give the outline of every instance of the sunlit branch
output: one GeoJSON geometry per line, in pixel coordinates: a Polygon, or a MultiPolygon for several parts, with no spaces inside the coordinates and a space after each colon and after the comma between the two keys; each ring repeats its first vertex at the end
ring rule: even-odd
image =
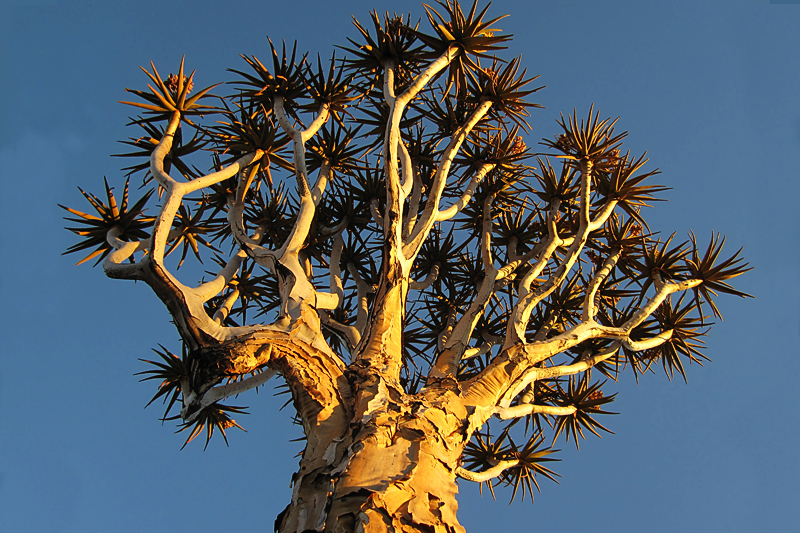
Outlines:
{"type": "Polygon", "coordinates": [[[353,263],[348,263],[347,268],[349,272],[356,284],[357,289],[358,309],[355,327],[359,334],[359,338],[363,334],[368,318],[367,294],[372,292],[369,286],[360,276],[356,267],[353,263]]]}
{"type": "Polygon", "coordinates": [[[216,172],[196,178],[184,184],[184,193],[187,194],[215,184],[230,178],[261,158],[263,153],[260,149],[243,156],[220,170],[216,172]]]}
{"type": "Polygon", "coordinates": [[[557,319],[557,314],[550,314],[538,331],[535,332],[533,340],[535,342],[540,342],[545,340],[552,329],[556,325],[557,319]]]}
{"type": "Polygon", "coordinates": [[[403,248],[403,254],[409,261],[415,257],[435,222],[441,199],[448,177],[451,165],[461,146],[471,131],[488,112],[492,105],[491,101],[483,100],[471,114],[466,123],[459,127],[453,135],[448,146],[442,154],[440,158],[432,187],[421,218],[417,223],[403,248]]]}
{"type": "Polygon", "coordinates": [[[535,380],[544,379],[548,379],[576,374],[585,371],[610,358],[616,355],[622,343],[617,341],[607,348],[591,356],[571,365],[564,365],[535,369],[535,380]]]}
{"type": "Polygon", "coordinates": [[[393,59],[385,59],[383,62],[383,87],[382,85],[384,99],[390,110],[395,103],[396,96],[395,91],[395,65],[393,59]]]}
{"type": "MultiPolygon", "coordinates": [[[[445,326],[438,336],[437,339],[437,348],[440,353],[440,358],[442,357],[441,352],[443,352],[453,330],[456,321],[457,309],[452,307],[449,312],[446,321],[445,326]]],[[[447,374],[443,373],[441,374],[445,375],[447,374]]]]}
{"type": "Polygon", "coordinates": [[[506,470],[518,465],[520,461],[516,459],[499,461],[495,466],[481,472],[472,472],[462,467],[458,467],[454,470],[456,475],[468,481],[477,482],[486,482],[501,475],[506,470]]]}
{"type": "Polygon", "coordinates": [[[589,228],[590,231],[594,231],[602,227],[614,211],[615,208],[618,204],[617,200],[609,200],[596,214],[594,218],[590,221],[589,228]]]}
{"type": "Polygon", "coordinates": [[[461,357],[461,361],[468,359],[476,357],[481,355],[485,355],[497,344],[493,342],[485,343],[478,347],[474,347],[466,349],[461,357]]]}
{"type": "Polygon", "coordinates": [[[592,279],[587,288],[582,310],[582,320],[586,321],[594,318],[598,310],[596,299],[597,293],[604,280],[610,275],[622,253],[622,248],[615,248],[592,279]]]}
{"type": "Polygon", "coordinates": [[[541,405],[528,403],[504,408],[500,407],[496,408],[495,415],[502,420],[508,420],[522,417],[534,414],[541,414],[553,416],[566,416],[574,414],[577,409],[573,406],[563,406],[541,405]]]}
{"type": "Polygon", "coordinates": [[[541,246],[542,251],[538,256],[537,262],[533,266],[529,272],[521,279],[519,289],[520,297],[524,297],[530,292],[530,288],[533,282],[542,272],[557,248],[562,245],[562,241],[559,236],[556,223],[558,219],[561,200],[557,199],[552,202],[549,210],[547,219],[548,237],[546,241],[536,246],[541,246]]]}
{"type": "Polygon", "coordinates": [[[323,196],[329,181],[331,172],[329,163],[326,159],[321,166],[319,171],[317,180],[311,192],[312,199],[314,202],[315,206],[318,206],[323,196]]]}
{"type": "Polygon", "coordinates": [[[148,245],[148,241],[128,242],[120,240],[119,237],[123,233],[123,229],[119,226],[115,226],[107,232],[106,240],[114,249],[104,260],[103,267],[105,272],[108,277],[116,279],[123,279],[142,280],[142,269],[141,264],[137,263],[124,264],[123,262],[137,252],[146,249],[148,245]]]}
{"type": "Polygon", "coordinates": [[[218,324],[222,325],[228,316],[233,306],[238,299],[240,294],[239,289],[234,289],[225,299],[223,302],[215,312],[212,318],[218,324]]]}
{"type": "MultiPolygon", "coordinates": [[[[305,243],[314,217],[316,212],[316,207],[319,200],[314,201],[314,194],[310,194],[303,196],[300,200],[300,207],[298,211],[294,225],[289,236],[284,244],[275,254],[282,258],[287,253],[292,254],[296,254],[305,243]]],[[[315,191],[319,198],[321,198],[327,185],[330,166],[326,160],[321,167],[319,173],[319,177],[315,186],[315,191]]]]}
{"type": "Polygon", "coordinates": [[[377,198],[373,198],[370,203],[370,212],[373,220],[380,229],[384,231],[384,224],[383,217],[380,212],[379,207],[379,201],[377,198]]]}
{"type": "Polygon", "coordinates": [[[329,313],[324,311],[319,313],[321,323],[339,333],[344,337],[348,345],[349,350],[354,350],[361,338],[361,334],[357,327],[343,324],[332,318],[329,313]]]}
{"type": "Polygon", "coordinates": [[[230,258],[224,267],[220,270],[215,278],[207,282],[200,285],[194,289],[194,293],[204,302],[212,298],[221,292],[231,281],[238,271],[242,262],[247,256],[242,249],[230,258]]]}
{"type": "Polygon", "coordinates": [[[409,282],[409,289],[414,290],[422,290],[426,289],[432,285],[436,281],[441,267],[441,263],[436,262],[432,265],[431,269],[423,281],[417,281],[413,280],[409,282]]]}
{"type": "MultiPolygon", "coordinates": [[[[241,263],[247,256],[246,252],[241,248],[236,254],[232,256],[221,270],[220,270],[215,278],[205,283],[201,284],[194,289],[194,293],[204,302],[212,298],[221,292],[230,282],[239,270],[241,263]]],[[[254,242],[260,242],[263,235],[264,227],[259,227],[250,238],[254,242]]]]}
{"type": "MultiPolygon", "coordinates": [[[[535,364],[555,354],[544,350],[544,356],[534,349],[531,357],[526,357],[528,365],[525,366],[524,371],[517,376],[499,396],[497,406],[502,409],[511,407],[511,402],[535,381],[557,376],[561,370],[553,371],[554,368],[563,369],[567,367],[539,367],[535,364]]],[[[615,341],[603,350],[592,356],[582,358],[580,362],[568,366],[570,374],[582,372],[614,356],[618,351],[621,345],[620,341],[615,341]]],[[[527,356],[527,352],[533,345],[523,347],[523,354],[527,356]]],[[[583,328],[586,333],[586,324],[582,324],[577,328],[583,328]]],[[[574,345],[579,344],[577,341],[574,345]]]]}
{"type": "Polygon", "coordinates": [[[181,112],[175,111],[172,115],[164,134],[151,154],[150,159],[150,167],[151,173],[159,184],[165,188],[169,188],[170,185],[178,183],[164,170],[164,160],[170,151],[174,140],[174,135],[180,124],[181,112]]]}
{"type": "Polygon", "coordinates": [[[646,339],[635,341],[628,339],[624,339],[621,341],[623,346],[627,349],[636,352],[648,350],[655,348],[670,340],[673,334],[673,330],[669,329],[664,331],[653,337],[646,339]]]}
{"type": "MultiPolygon", "coordinates": [[[[536,290],[521,297],[515,306],[511,316],[505,346],[506,348],[518,341],[525,342],[525,331],[532,312],[536,305],[547,297],[563,283],[579,256],[588,238],[590,231],[590,207],[592,163],[584,158],[581,164],[580,219],[580,225],[576,236],[570,247],[566,253],[564,259],[555,272],[540,286],[536,290]]],[[[548,220],[549,232],[552,236],[555,224],[555,217],[549,215],[548,220]]]]}
{"type": "Polygon", "coordinates": [[[443,210],[438,210],[436,214],[436,222],[448,220],[457,214],[469,203],[477,188],[483,179],[490,171],[494,169],[496,165],[491,163],[484,163],[472,177],[467,187],[462,195],[454,204],[443,210]]]}
{"type": "MultiPolygon", "coordinates": [[[[530,292],[530,287],[535,279],[540,275],[550,260],[553,254],[562,242],[558,234],[556,223],[561,201],[556,199],[551,205],[547,219],[548,237],[546,242],[540,243],[542,247],[536,262],[520,281],[518,288],[519,298],[510,315],[506,333],[506,338],[503,349],[507,349],[516,342],[525,342],[525,333],[530,316],[534,306],[539,301],[535,299],[536,295],[530,292]]],[[[539,245],[533,251],[537,251],[539,245]]]]}
{"type": "Polygon", "coordinates": [[[288,118],[285,111],[283,97],[277,95],[274,100],[274,111],[279,123],[279,124],[284,131],[293,140],[297,131],[288,118]]]}
{"type": "Polygon", "coordinates": [[[341,261],[341,256],[344,246],[344,241],[341,230],[336,236],[334,240],[329,264],[330,280],[330,291],[338,297],[338,305],[340,305],[344,298],[343,288],[341,276],[342,276],[340,261],[341,261]]]}
{"type": "Polygon", "coordinates": [[[408,204],[408,213],[404,221],[403,232],[402,236],[405,242],[411,234],[416,224],[422,194],[423,184],[421,175],[418,168],[413,168],[413,179],[411,195],[408,204]]]}
{"type": "Polygon", "coordinates": [[[414,81],[402,94],[397,97],[396,102],[403,106],[407,105],[425,86],[431,79],[448,66],[451,61],[457,56],[459,52],[458,45],[452,45],[446,50],[444,54],[431,63],[424,71],[420,73],[414,81]]]}
{"type": "Polygon", "coordinates": [[[329,104],[323,102],[320,106],[318,113],[314,120],[309,126],[309,127],[302,131],[302,136],[301,141],[303,145],[314,136],[325,123],[326,123],[330,116],[329,108],[329,104]]]}
{"type": "Polygon", "coordinates": [[[495,291],[498,272],[493,263],[493,258],[491,250],[492,220],[491,210],[495,195],[491,194],[484,200],[481,240],[481,258],[484,271],[484,276],[479,287],[475,298],[467,310],[455,325],[447,341],[443,343],[443,348],[435,364],[435,370],[443,375],[456,373],[459,362],[467,350],[472,334],[495,291]]]}
{"type": "MultiPolygon", "coordinates": [[[[227,215],[227,219],[234,239],[241,245],[248,255],[261,266],[269,266],[268,260],[274,262],[277,258],[275,252],[262,246],[248,235],[244,225],[244,209],[243,194],[240,201],[238,190],[236,195],[231,195],[228,199],[229,207],[227,215]]],[[[239,189],[242,189],[243,178],[241,172],[239,175],[239,189]]]]}
{"type": "Polygon", "coordinates": [[[401,203],[411,194],[414,183],[414,170],[410,154],[407,147],[401,137],[399,139],[400,152],[402,167],[401,195],[400,199],[401,203]]]}
{"type": "Polygon", "coordinates": [[[182,410],[181,414],[185,422],[190,423],[194,421],[203,408],[229,397],[237,395],[260,386],[264,384],[278,372],[271,369],[265,369],[260,372],[250,377],[218,386],[212,388],[204,394],[197,410],[190,414],[186,414],[186,409],[182,410]]]}
{"type": "MultiPolygon", "coordinates": [[[[496,277],[498,281],[503,280],[512,275],[518,267],[528,262],[541,253],[541,252],[545,247],[547,243],[543,242],[540,242],[524,255],[520,256],[514,252],[511,261],[499,269],[496,277]]],[[[512,237],[511,242],[517,238],[512,237]]]]}
{"type": "Polygon", "coordinates": [[[302,198],[310,193],[310,188],[305,161],[305,143],[316,134],[329,118],[329,105],[326,103],[321,104],[319,111],[313,122],[304,130],[297,130],[289,121],[285,111],[283,98],[279,96],[275,98],[274,107],[274,111],[280,125],[284,131],[293,140],[294,165],[298,188],[302,198]]]}
{"type": "Polygon", "coordinates": [[[655,295],[642,307],[634,313],[630,319],[619,329],[627,336],[632,330],[640,324],[658,308],[670,294],[687,290],[703,284],[703,280],[691,279],[683,281],[667,283],[662,284],[655,295]]]}

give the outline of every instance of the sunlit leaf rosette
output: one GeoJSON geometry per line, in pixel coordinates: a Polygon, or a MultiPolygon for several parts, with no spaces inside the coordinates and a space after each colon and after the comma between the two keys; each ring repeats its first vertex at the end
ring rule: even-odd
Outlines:
{"type": "Polygon", "coordinates": [[[59,204],[60,207],[79,218],[64,217],[68,222],[80,224],[76,227],[66,228],[82,238],[79,242],[69,247],[64,254],[79,252],[89,249],[94,248],[87,256],[80,260],[77,264],[81,264],[98,256],[95,265],[99,264],[111,251],[112,247],[107,240],[109,231],[115,228],[120,230],[117,238],[126,241],[134,241],[144,239],[150,236],[146,230],[150,228],[154,218],[144,216],[145,206],[153,191],[148,191],[137,201],[129,207],[129,180],[126,180],[121,200],[119,204],[112,189],[104,178],[105,189],[107,204],[96,196],[79,188],[79,190],[96,211],[97,215],[88,214],[59,204]]]}

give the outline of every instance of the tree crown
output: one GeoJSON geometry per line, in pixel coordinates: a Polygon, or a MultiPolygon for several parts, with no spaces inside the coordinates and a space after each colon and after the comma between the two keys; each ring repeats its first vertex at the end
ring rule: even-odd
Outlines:
{"type": "Polygon", "coordinates": [[[708,245],[651,230],[644,212],[666,188],[651,181],[659,171],[646,169],[647,157],[624,151],[625,133],[593,109],[560,118],[556,135],[533,149],[524,142],[536,104],[528,100],[540,89],[518,59],[501,57],[510,39],[476,2],[467,11],[455,0],[425,6],[427,33],[408,17],[371,12],[367,25],[354,19],[356,34],[327,61],[298,53],[296,45],[268,43],[268,59],[245,54],[231,81],[197,90],[183,63],[165,78],[151,63],[146,90],[129,90],[138,113],[129,124],[138,132],[126,142],[127,177],[140,179],[144,193],[130,203],[128,180],[119,198],[106,182],[104,199],[81,190],[96,214],[69,208],[70,230],[81,238],[67,253],[87,253],[79,263],[96,259],[111,277],[145,280],[168,307],[184,340],[180,356],[162,347],[144,378],[160,381],[155,397],[167,402],[166,419],[177,405],[190,441],[205,430],[207,438],[236,424],[229,414],[243,411],[219,400],[264,382],[271,369],[269,362],[199,371],[213,347],[265,331],[298,332],[300,323],[316,327],[324,339],[303,340],[329,355],[335,367],[372,369],[407,395],[422,394],[431,383],[451,379],[468,405],[508,422],[495,436],[479,430],[465,450],[462,476],[494,485],[474,472],[500,471],[500,481],[532,495],[537,475],[555,479],[545,438],[573,440],[608,430],[595,419],[614,398],[601,389],[627,366],[636,374],[661,366],[669,378],[685,375],[685,361],[701,363],[710,317],[722,318],[714,299],[721,293],[747,297],[728,282],[749,269],[739,255],[722,256],[724,238],[713,232],[708,245]],[[181,267],[201,277],[196,285],[185,285],[176,278],[181,267]],[[515,442],[511,427],[525,418],[525,443],[515,442]]]}

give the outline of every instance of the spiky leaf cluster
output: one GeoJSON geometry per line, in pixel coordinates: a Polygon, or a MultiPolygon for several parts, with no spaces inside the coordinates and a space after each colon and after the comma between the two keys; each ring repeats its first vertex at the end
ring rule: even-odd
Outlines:
{"type": "Polygon", "coordinates": [[[79,242],[68,248],[65,254],[79,252],[94,248],[91,252],[76,264],[80,264],[97,257],[96,265],[100,263],[110,252],[112,248],[107,239],[109,232],[116,228],[120,230],[118,237],[123,240],[136,240],[148,237],[147,229],[153,221],[153,218],[144,216],[145,206],[153,191],[148,191],[138,200],[134,204],[129,206],[129,179],[125,183],[121,200],[119,204],[111,188],[104,177],[105,192],[107,204],[96,196],[79,188],[81,193],[96,211],[97,215],[88,214],[59,204],[59,206],[78,218],[65,217],[69,222],[79,224],[75,227],[68,227],[67,229],[82,238],[79,242]]]}
{"type": "MultiPolygon", "coordinates": [[[[607,352],[613,355],[578,377],[535,380],[509,402],[512,408],[556,408],[568,415],[533,414],[477,433],[464,454],[463,467],[479,472],[511,459],[517,462],[487,487],[511,486],[511,497],[532,495],[541,478],[558,477],[547,465],[555,451],[544,442],[578,440],[608,431],[598,419],[615,396],[604,391],[629,366],[636,375],[660,368],[671,378],[676,372],[686,379],[686,363],[705,361],[703,337],[708,331],[704,309],[721,319],[715,300],[719,294],[747,296],[729,283],[748,269],[738,252],[729,257],[721,253],[725,239],[714,233],[708,246],[650,230],[645,212],[667,188],[652,181],[659,171],[647,169],[647,157],[622,151],[627,133],[615,131],[617,121],[603,118],[591,107],[585,119],[576,112],[558,121],[559,135],[542,141],[549,155],[534,152],[526,138],[536,90],[518,58],[507,60],[498,55],[510,37],[497,28],[502,17],[492,18],[475,3],[465,12],[458,1],[446,0],[425,7],[429,30],[412,24],[410,17],[370,14],[371,27],[357,22],[343,58],[311,62],[293,46],[267,44],[268,61],[242,54],[244,65],[232,70],[231,94],[214,107],[204,105],[212,86],[190,96],[194,77],[180,74],[163,79],[153,65],[147,72],[149,90],[131,90],[142,102],[130,102],[144,113],[131,122],[137,131],[127,142],[125,174],[150,179],[150,159],[176,109],[182,117],[163,167],[177,183],[218,171],[249,153],[260,156],[239,174],[194,193],[177,208],[166,247],[170,264],[198,274],[201,282],[216,278],[242,246],[232,233],[233,204],[240,203],[242,231],[269,250],[279,250],[293,233],[301,203],[297,175],[306,170],[308,181],[327,180],[325,192],[315,199],[315,213],[297,258],[316,290],[331,290],[330,271],[341,271],[342,304],[319,317],[329,347],[347,362],[351,348],[342,330],[358,323],[360,309],[372,307],[385,259],[387,194],[385,146],[391,106],[383,88],[383,75],[393,67],[396,96],[444,53],[455,59],[414,98],[399,121],[399,157],[407,157],[415,177],[401,208],[406,221],[423,219],[436,183],[444,179],[439,210],[458,205],[457,214],[434,224],[412,267],[405,322],[401,384],[410,396],[425,386],[429,368],[453,338],[455,327],[472,309],[475,323],[463,340],[456,378],[466,383],[501,357],[516,304],[528,294],[540,298],[521,327],[528,343],[547,341],[590,319],[607,328],[623,328],[666,283],[701,280],[688,297],[671,296],[629,333],[632,349],[611,338],[591,339],[537,364],[542,371],[557,365],[577,364],[607,352]],[[312,124],[323,109],[330,117],[299,151],[289,132],[312,124]],[[657,347],[637,351],[635,343],[668,331],[671,335],[657,347]],[[443,178],[443,152],[459,141],[460,149],[447,161],[448,175],[443,178]],[[580,240],[588,221],[609,215],[580,240]],[[592,381],[591,372],[601,373],[609,381],[592,381]],[[488,286],[492,295],[473,306],[488,286]],[[488,106],[488,112],[477,121],[475,113],[488,106]]],[[[106,183],[104,200],[81,190],[98,215],[67,208],[79,240],[68,252],[90,251],[82,261],[109,255],[109,230],[121,241],[139,242],[139,251],[146,256],[155,219],[144,214],[162,208],[152,190],[129,206],[127,180],[120,203],[106,183]]],[[[225,279],[223,290],[203,304],[210,318],[227,327],[272,322],[279,318],[282,290],[275,270],[258,266],[250,257],[225,279]]],[[[176,356],[162,347],[143,379],[160,381],[153,401],[162,397],[168,411],[182,404],[181,381],[188,379],[193,355],[176,356]]],[[[205,432],[207,445],[212,435],[238,425],[230,417],[244,408],[212,403],[178,429],[189,434],[184,445],[205,432]]]]}

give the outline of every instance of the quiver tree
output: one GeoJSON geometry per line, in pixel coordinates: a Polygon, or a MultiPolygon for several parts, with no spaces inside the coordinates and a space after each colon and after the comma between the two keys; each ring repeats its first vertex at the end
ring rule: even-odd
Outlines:
{"type": "Polygon", "coordinates": [[[724,239],[713,233],[709,245],[659,235],[648,226],[642,209],[666,188],[650,183],[657,171],[644,169],[648,159],[623,151],[624,133],[591,109],[584,119],[575,113],[559,120],[556,137],[542,141],[538,154],[524,143],[536,88],[518,60],[498,57],[509,40],[475,4],[466,12],[450,0],[426,9],[428,34],[407,18],[372,13],[370,24],[356,22],[357,34],[326,64],[269,41],[271,60],[246,55],[229,85],[193,90],[194,73],[163,76],[151,65],[147,90],[133,90],[137,134],[129,142],[127,177],[139,176],[146,191],[131,203],[127,180],[120,196],[106,182],[105,199],[83,192],[97,215],[66,208],[80,241],[68,250],[101,262],[108,277],[146,282],[166,306],[183,342],[178,356],[163,346],[144,378],[160,382],[155,398],[167,403],[166,419],[179,419],[190,440],[239,425],[230,417],[243,409],[222,403],[280,374],[287,386],[306,440],[289,505],[275,521],[279,532],[326,531],[463,531],[456,518],[458,478],[494,488],[508,484],[525,499],[542,478],[554,480],[552,443],[609,431],[597,420],[614,398],[602,389],[627,367],[636,375],[659,367],[685,377],[684,362],[699,362],[718,293],[746,296],[727,282],[747,270],[739,255],[721,256],[724,239]],[[193,269],[200,282],[185,284],[193,269]]]}

